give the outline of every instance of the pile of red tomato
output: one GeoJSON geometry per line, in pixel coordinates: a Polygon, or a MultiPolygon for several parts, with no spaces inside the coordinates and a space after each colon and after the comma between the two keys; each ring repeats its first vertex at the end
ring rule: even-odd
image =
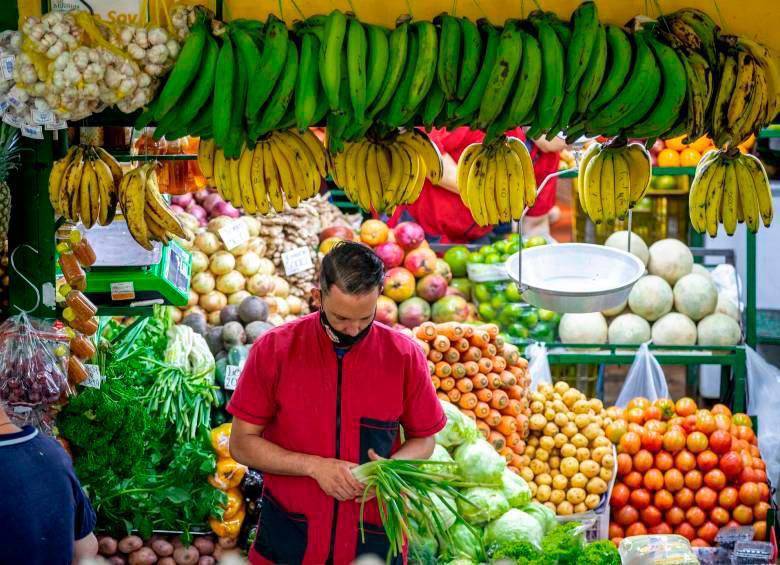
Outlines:
{"type": "Polygon", "coordinates": [[[761,460],[750,418],[743,413],[732,414],[726,406],[719,404],[710,410],[698,409],[693,399],[683,398],[675,402],[669,399],[659,399],[652,403],[645,398],[635,398],[623,409],[612,407],[607,411],[612,420],[606,429],[606,435],[618,446],[617,479],[610,498],[611,514],[609,536],[617,545],[623,537],[647,534],[679,534],[689,539],[695,547],[712,545],[719,529],[725,526],[753,526],[756,540],[766,540],[766,516],[770,506],[765,463],[761,460]]]}

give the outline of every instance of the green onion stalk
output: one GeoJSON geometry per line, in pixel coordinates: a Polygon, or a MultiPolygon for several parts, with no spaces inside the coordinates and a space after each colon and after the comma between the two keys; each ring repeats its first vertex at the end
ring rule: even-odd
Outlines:
{"type": "MultiPolygon", "coordinates": [[[[458,489],[486,485],[464,482],[457,473],[457,463],[422,460],[405,460],[383,459],[369,462],[352,469],[353,476],[366,486],[361,500],[360,519],[361,538],[365,543],[364,518],[365,503],[373,493],[376,497],[381,520],[390,543],[387,559],[388,563],[402,552],[405,540],[415,541],[427,537],[433,537],[444,545],[452,542],[447,523],[443,523],[440,514],[435,511],[436,503],[432,495],[461,521],[465,522],[452,501],[457,500],[473,505],[458,489]]],[[[477,538],[482,539],[476,530],[477,538]]]]}

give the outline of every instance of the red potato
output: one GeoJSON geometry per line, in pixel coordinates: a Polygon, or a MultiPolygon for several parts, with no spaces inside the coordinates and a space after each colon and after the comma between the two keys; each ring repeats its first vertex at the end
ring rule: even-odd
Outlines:
{"type": "Polygon", "coordinates": [[[118,544],[117,540],[109,536],[104,536],[99,539],[98,544],[98,550],[100,555],[107,556],[111,556],[116,553],[118,548],[118,544]]]}
{"type": "Polygon", "coordinates": [[[164,557],[160,559],[159,559],[157,563],[157,565],[176,565],[176,564],[175,560],[171,557],[164,557]]]}
{"type": "Polygon", "coordinates": [[[119,541],[118,546],[119,551],[126,554],[130,554],[139,549],[143,547],[143,540],[139,536],[131,535],[126,537],[119,541]]]}
{"type": "Polygon", "coordinates": [[[127,565],[127,561],[124,557],[117,555],[115,555],[108,558],[108,561],[110,565],[127,565]]]}
{"type": "Polygon", "coordinates": [[[158,539],[153,541],[150,547],[155,552],[157,556],[162,557],[167,557],[173,555],[175,549],[173,545],[164,539],[158,539]]]}
{"type": "Polygon", "coordinates": [[[221,537],[218,540],[218,544],[220,548],[227,549],[231,549],[235,548],[237,543],[237,539],[233,538],[221,537]]]}
{"type": "Polygon", "coordinates": [[[198,561],[198,565],[215,565],[216,562],[213,556],[201,556],[198,561]]]}
{"type": "Polygon", "coordinates": [[[193,565],[197,564],[200,556],[196,547],[192,546],[184,546],[176,548],[173,556],[177,565],[193,565]]]}
{"type": "Polygon", "coordinates": [[[157,556],[151,548],[146,547],[142,547],[129,555],[128,561],[129,565],[154,565],[157,561],[157,556]]]}
{"type": "Polygon", "coordinates": [[[198,550],[201,556],[209,556],[213,554],[215,547],[215,543],[211,538],[206,536],[194,538],[193,544],[198,550]]]}

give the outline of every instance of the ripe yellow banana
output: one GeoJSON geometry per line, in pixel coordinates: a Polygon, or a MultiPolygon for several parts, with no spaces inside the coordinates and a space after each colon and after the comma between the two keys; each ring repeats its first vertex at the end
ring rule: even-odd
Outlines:
{"type": "Polygon", "coordinates": [[[651,161],[649,155],[642,145],[637,143],[633,143],[626,146],[626,151],[627,161],[629,168],[631,190],[629,207],[632,208],[643,198],[650,184],[651,176],[651,161]]]}
{"type": "Polygon", "coordinates": [[[511,219],[508,176],[508,169],[503,151],[503,146],[501,146],[492,159],[496,162],[496,169],[494,187],[494,196],[498,210],[498,218],[500,222],[509,222],[511,219]]]}
{"type": "Polygon", "coordinates": [[[207,140],[201,139],[199,142],[197,157],[197,162],[203,176],[210,181],[214,179],[214,161],[216,145],[213,138],[207,140]]]}
{"type": "Polygon", "coordinates": [[[113,219],[115,213],[117,200],[116,189],[112,175],[109,167],[103,160],[96,158],[92,163],[96,173],[99,196],[99,211],[97,220],[99,224],[104,226],[109,224],[113,219]]]}
{"type": "Polygon", "coordinates": [[[494,155],[489,155],[487,161],[487,167],[485,180],[483,186],[483,196],[487,212],[487,217],[490,224],[495,225],[499,223],[499,212],[496,197],[495,187],[497,170],[497,163],[494,155]]]}
{"type": "Polygon", "coordinates": [[[214,181],[218,192],[222,199],[227,201],[231,200],[229,171],[223,150],[218,148],[215,153],[214,166],[214,181]]]}
{"type": "Polygon", "coordinates": [[[312,154],[319,173],[321,177],[325,177],[327,173],[326,160],[327,154],[323,145],[311,130],[306,130],[303,134],[299,134],[293,130],[289,132],[289,133],[298,137],[306,144],[312,154]]]}
{"type": "Polygon", "coordinates": [[[423,132],[415,129],[410,129],[397,136],[400,142],[410,145],[420,156],[424,161],[427,171],[427,178],[434,184],[439,184],[443,175],[443,165],[441,156],[437,147],[423,132]]]}
{"type": "Polygon", "coordinates": [[[507,184],[509,204],[509,215],[512,220],[519,220],[524,210],[524,189],[522,165],[518,156],[507,146],[503,146],[502,151],[506,166],[507,176],[507,184]]]}
{"type": "Polygon", "coordinates": [[[153,248],[149,238],[148,230],[145,219],[145,212],[146,204],[145,200],[146,192],[146,181],[148,165],[142,165],[130,174],[130,179],[120,189],[120,201],[122,204],[122,211],[128,226],[129,231],[139,245],[148,250],[153,248]]]}
{"type": "Polygon", "coordinates": [[[255,201],[255,197],[252,183],[251,172],[253,155],[253,151],[245,145],[242,149],[238,166],[239,185],[241,197],[242,205],[246,213],[254,215],[257,211],[257,205],[255,201]]]}
{"type": "Polygon", "coordinates": [[[482,147],[480,143],[472,143],[461,153],[457,167],[457,188],[463,204],[468,206],[467,198],[466,197],[468,177],[471,165],[482,147]]]}
{"type": "Polygon", "coordinates": [[[49,198],[56,215],[61,215],[62,211],[60,207],[60,196],[65,184],[65,173],[71,163],[81,149],[78,145],[73,145],[67,151],[64,157],[54,162],[49,177],[49,198]]]}
{"type": "Polygon", "coordinates": [[[290,166],[300,200],[312,197],[319,192],[321,179],[315,157],[302,139],[297,134],[287,131],[272,137],[272,144],[275,140],[290,166]]]}
{"type": "Polygon", "coordinates": [[[517,154],[521,161],[523,169],[524,189],[525,199],[525,206],[530,208],[535,203],[537,196],[537,191],[536,180],[532,162],[528,150],[523,142],[517,138],[509,137],[508,142],[511,149],[517,154]]]}
{"type": "Polygon", "coordinates": [[[230,187],[230,203],[236,208],[242,207],[238,167],[239,160],[236,158],[234,159],[228,159],[226,162],[230,187]]]}
{"type": "Polygon", "coordinates": [[[250,181],[254,196],[254,200],[258,213],[263,214],[267,214],[270,209],[268,194],[265,182],[264,173],[263,153],[262,146],[265,142],[259,142],[252,151],[250,170],[250,181]]]}
{"type": "MultiPolygon", "coordinates": [[[[721,212],[722,222],[727,235],[732,235],[735,233],[738,221],[737,216],[736,206],[738,186],[738,162],[733,162],[728,165],[725,175],[723,195],[721,201],[721,212]]],[[[749,181],[749,175],[745,180],[749,181]]]]}
{"type": "Polygon", "coordinates": [[[382,185],[379,168],[377,152],[380,151],[379,145],[369,142],[369,149],[366,156],[366,180],[370,192],[372,208],[378,212],[384,211],[384,199],[382,189],[382,185]]]}
{"type": "Polygon", "coordinates": [[[382,195],[382,207],[384,207],[386,203],[385,196],[390,188],[391,168],[391,155],[387,148],[381,143],[377,143],[375,149],[380,186],[380,191],[382,195]]]}
{"type": "Polygon", "coordinates": [[[580,205],[585,213],[589,215],[586,205],[586,198],[584,197],[586,188],[585,177],[585,173],[587,166],[591,159],[597,155],[601,150],[601,144],[594,142],[586,149],[581,158],[578,166],[577,189],[580,205]]]}
{"type": "Polygon", "coordinates": [[[401,152],[397,144],[390,143],[385,146],[389,154],[390,171],[390,175],[384,195],[385,204],[388,209],[393,208],[398,205],[399,195],[403,196],[403,180],[408,177],[408,172],[411,168],[411,164],[406,153],[401,152]]]}
{"type": "Polygon", "coordinates": [[[81,221],[88,230],[93,226],[99,212],[99,196],[96,181],[96,174],[94,169],[91,164],[92,157],[90,155],[84,163],[82,176],[79,191],[79,213],[81,221]]]}
{"type": "Polygon", "coordinates": [[[180,222],[164,201],[160,192],[157,175],[155,168],[153,166],[148,169],[145,186],[145,212],[147,216],[153,218],[156,223],[167,233],[180,237],[185,237],[186,234],[180,222]]]}
{"type": "Polygon", "coordinates": [[[86,156],[84,151],[79,151],[68,166],[63,179],[64,187],[60,192],[60,208],[64,216],[71,221],[78,221],[80,203],[78,198],[81,181],[83,174],[86,156]]]}
{"type": "Polygon", "coordinates": [[[604,161],[600,154],[596,157],[592,158],[588,164],[585,173],[584,181],[585,187],[584,196],[586,203],[586,209],[591,220],[596,224],[600,224],[604,219],[601,191],[601,178],[602,166],[604,161]]]}
{"type": "Polygon", "coordinates": [[[118,161],[109,152],[100,146],[92,147],[100,159],[108,165],[111,171],[115,186],[117,189],[123,176],[123,171],[118,161]]]}
{"type": "Polygon", "coordinates": [[[720,202],[722,198],[726,173],[727,164],[718,160],[716,167],[715,175],[709,185],[706,197],[705,207],[706,229],[708,234],[712,237],[717,236],[718,226],[718,216],[720,209],[720,202]]]}
{"type": "Polygon", "coordinates": [[[719,163],[717,159],[711,157],[707,163],[698,170],[691,184],[689,195],[689,213],[692,225],[695,230],[700,233],[706,231],[706,199],[709,192],[709,187],[718,169],[719,163]]]}
{"type": "Polygon", "coordinates": [[[264,143],[262,147],[263,155],[264,175],[265,185],[268,191],[269,199],[272,206],[276,212],[282,212],[284,209],[284,199],[278,176],[278,172],[275,164],[269,143],[264,143]]]}
{"type": "MultiPolygon", "coordinates": [[[[290,163],[280,149],[281,142],[277,136],[272,136],[269,142],[269,144],[276,168],[278,172],[280,183],[286,198],[288,204],[293,208],[297,207],[301,199],[298,190],[304,190],[304,185],[296,186],[296,179],[294,179],[290,163]]],[[[300,169],[297,169],[300,180],[300,169]]]]}
{"type": "MultiPolygon", "coordinates": [[[[746,225],[755,234],[759,228],[759,219],[760,215],[758,197],[755,184],[754,182],[746,182],[748,177],[752,177],[747,170],[741,171],[740,183],[738,188],[738,192],[742,207],[746,225]]],[[[744,162],[737,160],[735,164],[739,167],[745,167],[744,162]]]]}
{"type": "Polygon", "coordinates": [[[615,197],[615,212],[618,219],[623,220],[627,215],[629,209],[631,188],[630,181],[630,171],[625,151],[618,151],[613,156],[613,169],[615,197]]]}
{"type": "Polygon", "coordinates": [[[740,160],[743,164],[750,171],[754,186],[758,202],[760,214],[765,227],[770,227],[773,217],[773,199],[768,177],[764,166],[758,158],[750,154],[740,156],[740,160]]]}
{"type": "Polygon", "coordinates": [[[603,215],[603,219],[611,224],[616,219],[615,190],[615,182],[613,160],[615,150],[611,149],[607,149],[601,153],[597,159],[603,159],[601,170],[600,179],[600,186],[603,215]]]}
{"type": "Polygon", "coordinates": [[[483,194],[488,159],[484,152],[480,150],[473,162],[470,168],[466,185],[467,191],[468,207],[478,225],[483,226],[488,224],[487,212],[483,194]]]}

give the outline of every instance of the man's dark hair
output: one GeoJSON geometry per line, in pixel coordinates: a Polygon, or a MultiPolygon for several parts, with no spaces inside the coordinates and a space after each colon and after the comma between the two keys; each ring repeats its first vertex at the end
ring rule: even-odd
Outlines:
{"type": "Polygon", "coordinates": [[[334,284],[345,293],[356,295],[364,294],[383,286],[384,280],[384,266],[382,260],[368,247],[358,243],[343,241],[336,244],[329,253],[325,255],[322,261],[320,273],[320,283],[321,291],[326,294],[334,284]]]}

